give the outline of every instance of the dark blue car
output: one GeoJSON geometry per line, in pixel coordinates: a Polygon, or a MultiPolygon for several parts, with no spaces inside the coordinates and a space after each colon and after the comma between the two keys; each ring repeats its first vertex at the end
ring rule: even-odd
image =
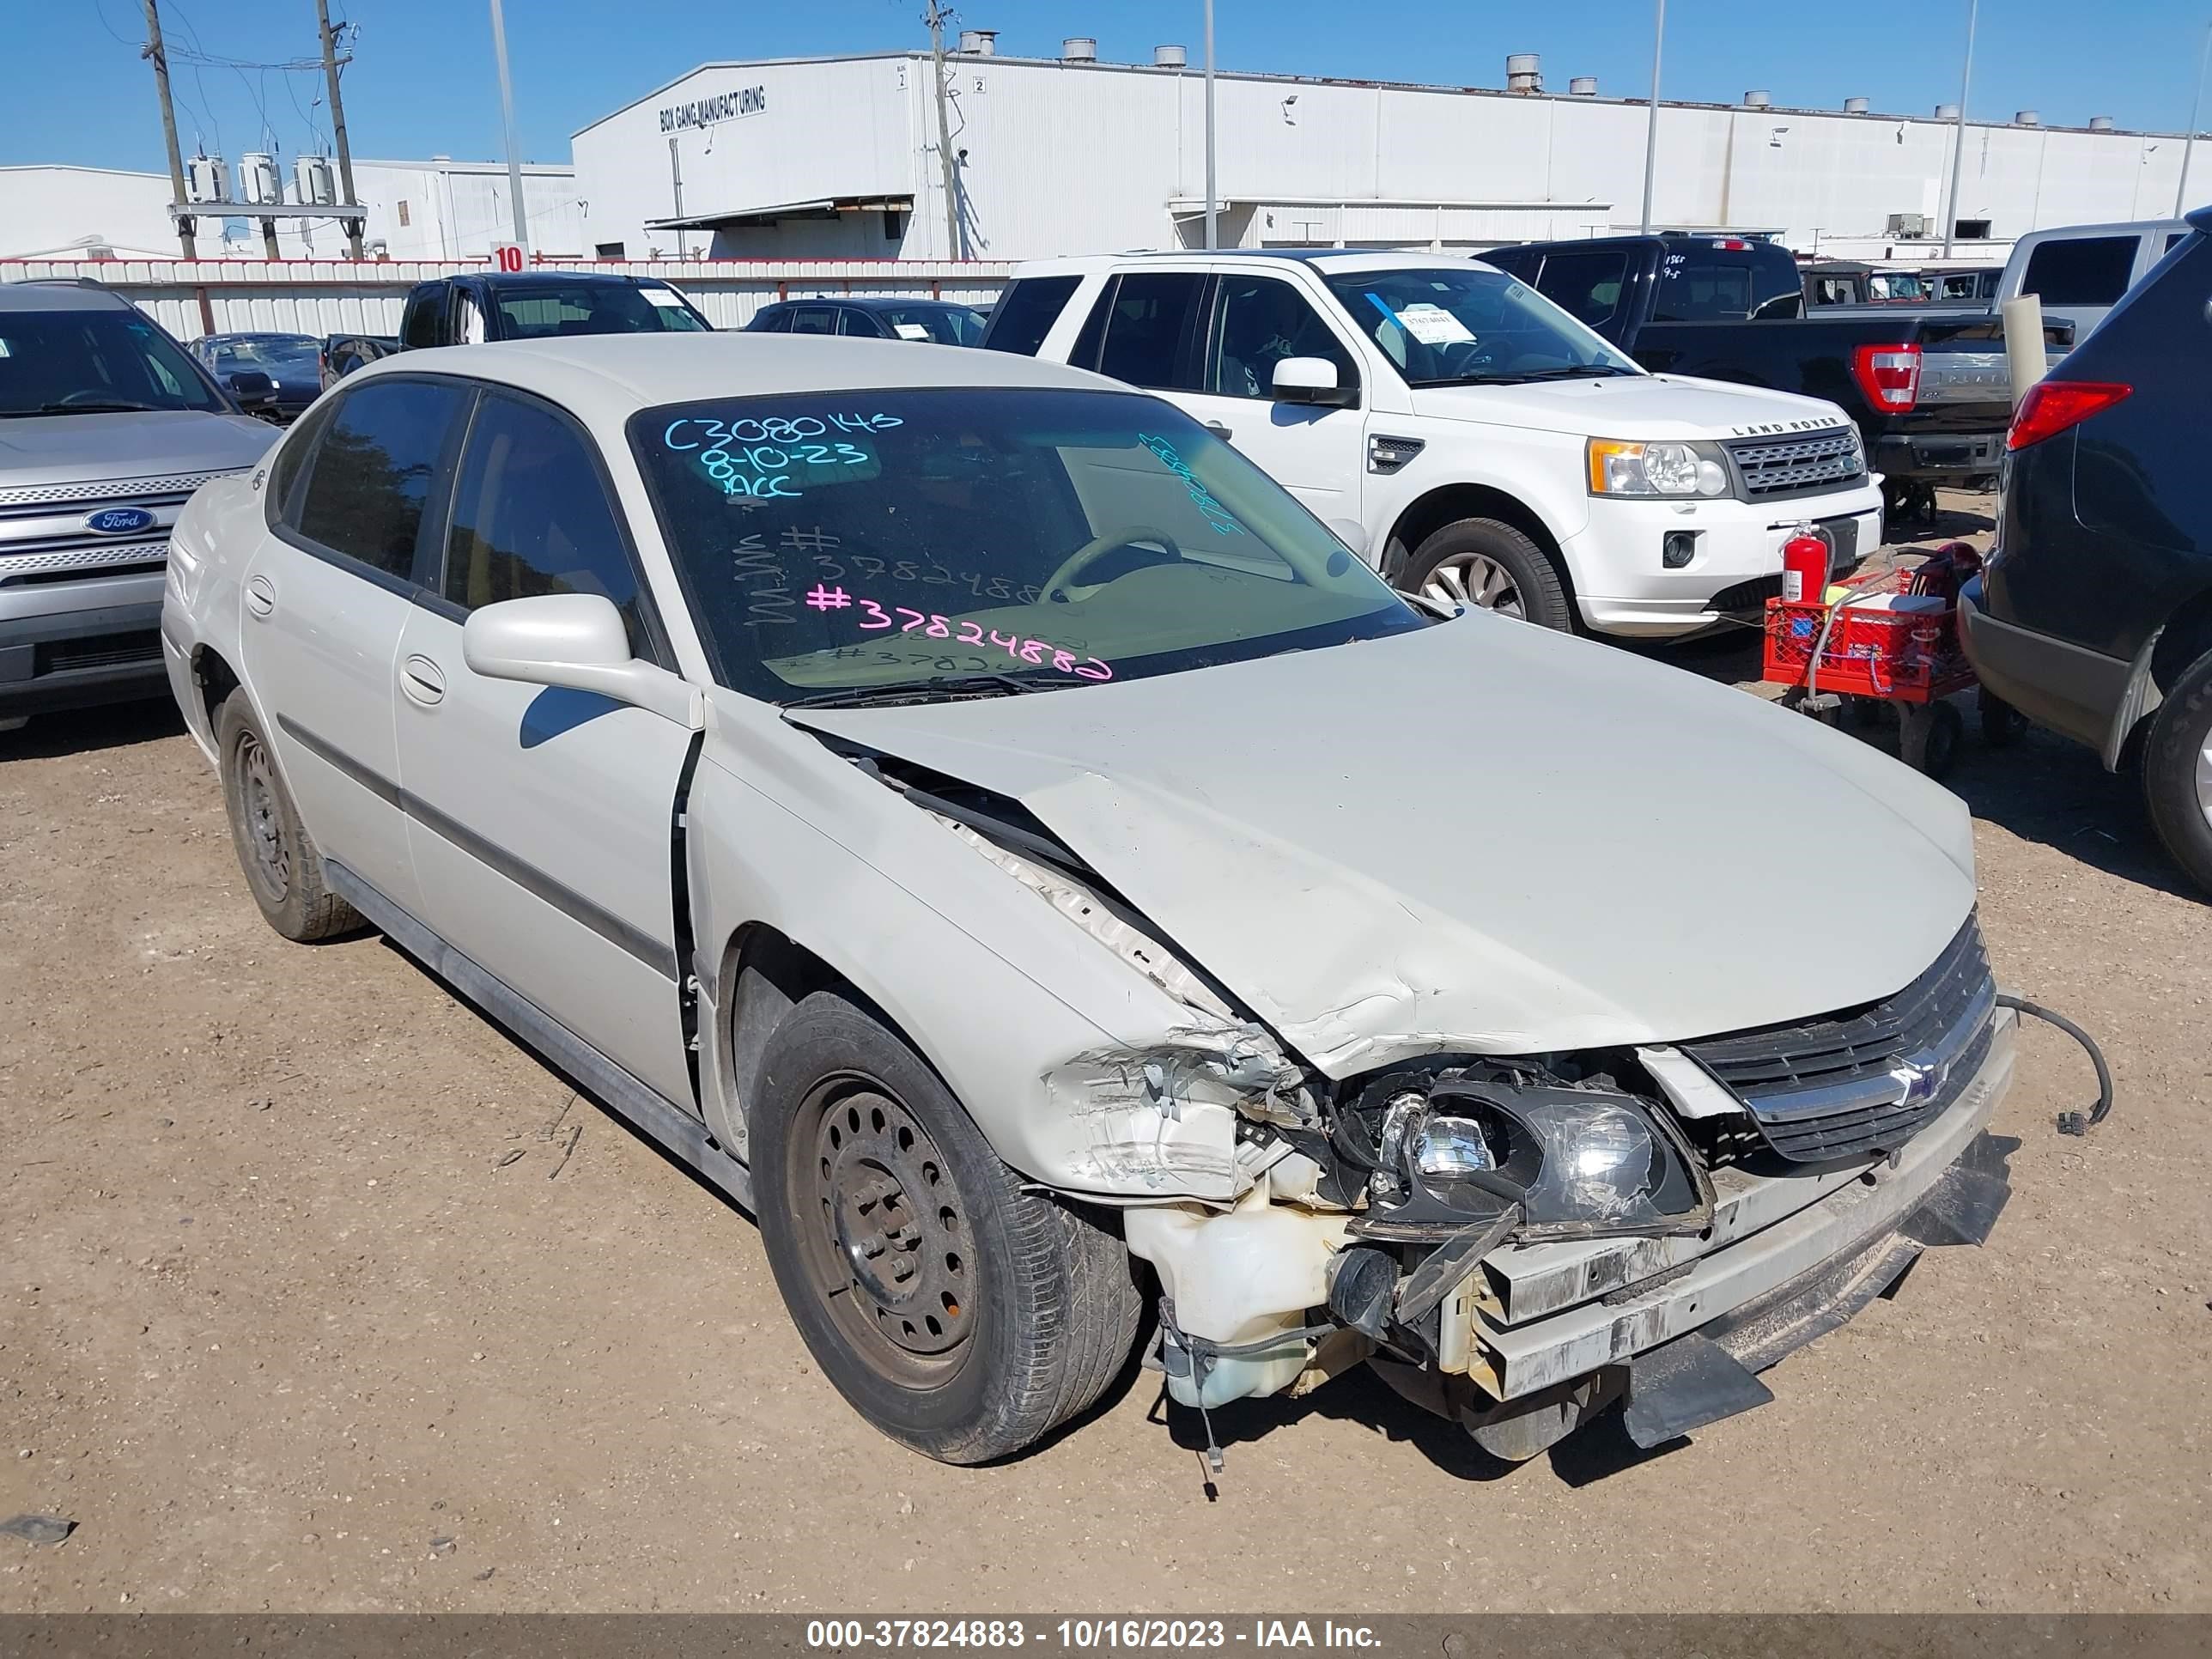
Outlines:
{"type": "Polygon", "coordinates": [[[1962,596],[1964,642],[1983,684],[2034,721],[2100,750],[2109,771],[2139,757],[2149,814],[2166,848],[2195,883],[2212,891],[2212,493],[2207,490],[2203,437],[2208,374],[2212,374],[2212,208],[2188,216],[2192,230],[2019,405],[2008,435],[1996,545],[1984,574],[1962,596]]]}
{"type": "Polygon", "coordinates": [[[905,339],[955,346],[974,346],[980,343],[986,320],[984,314],[965,305],[940,301],[841,296],[837,298],[777,301],[764,307],[749,321],[746,331],[905,339]]]}

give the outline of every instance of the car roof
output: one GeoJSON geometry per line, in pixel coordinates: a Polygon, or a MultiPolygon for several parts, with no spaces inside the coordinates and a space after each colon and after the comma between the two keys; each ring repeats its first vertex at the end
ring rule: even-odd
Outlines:
{"type": "Polygon", "coordinates": [[[946,310],[975,310],[965,302],[925,297],[841,295],[795,297],[773,301],[761,307],[762,312],[788,309],[804,306],[843,306],[867,311],[921,308],[946,310]]]}
{"type": "Polygon", "coordinates": [[[136,309],[125,297],[105,287],[76,280],[32,280],[0,284],[0,312],[30,312],[136,309]]]}
{"type": "Polygon", "coordinates": [[[2191,228],[2189,222],[2182,219],[2160,219],[2130,222],[2120,222],[2052,227],[2026,233],[2017,239],[2015,247],[2023,243],[2163,232],[2179,232],[2191,228]]]}
{"type": "Polygon", "coordinates": [[[472,273],[476,277],[500,289],[602,287],[632,287],[649,283],[665,285],[660,278],[618,273],[557,270],[511,273],[494,271],[472,273]]]}
{"type": "Polygon", "coordinates": [[[1205,267],[1292,263],[1307,264],[1326,274],[1414,269],[1492,270],[1475,257],[1401,250],[1259,248],[1247,249],[1135,251],[1121,253],[1066,257],[1022,263],[1012,274],[1015,279],[1053,274],[1086,274],[1146,263],[1188,264],[1205,267]]]}
{"type": "Polygon", "coordinates": [[[390,374],[442,373],[512,386],[559,403],[595,423],[617,426],[638,408],[717,398],[876,390],[951,387],[1065,387],[1128,392],[1127,386],[1102,376],[1016,354],[898,341],[735,331],[700,332],[580,336],[415,349],[368,365],[346,379],[349,386],[390,374]]]}

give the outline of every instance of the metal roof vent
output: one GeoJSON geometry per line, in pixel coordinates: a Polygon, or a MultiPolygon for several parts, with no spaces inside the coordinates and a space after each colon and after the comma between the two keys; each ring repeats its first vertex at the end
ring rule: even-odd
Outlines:
{"type": "Polygon", "coordinates": [[[1944,121],[1957,121],[1960,114],[1960,106],[1954,104],[1938,104],[1935,109],[1935,119],[1944,121]]]}
{"type": "Polygon", "coordinates": [[[2039,125],[2039,112],[2033,108],[2017,112],[2014,118],[2015,125],[2026,127],[2033,127],[2039,125]]]}
{"type": "Polygon", "coordinates": [[[1577,97],[1593,98],[1598,95],[1598,82],[1595,77],[1582,76],[1571,79],[1569,90],[1571,95],[1577,97]]]}
{"type": "Polygon", "coordinates": [[[1169,44],[1156,46],[1153,55],[1153,63],[1156,67],[1181,69],[1187,65],[1187,52],[1183,46],[1169,44]]]}
{"type": "Polygon", "coordinates": [[[1509,55],[1506,60],[1506,88],[1509,92],[1522,94],[1532,94],[1542,92],[1540,55],[1522,53],[1509,55]]]}
{"type": "Polygon", "coordinates": [[[2088,121],[2088,129],[2093,131],[2115,131],[2115,122],[2113,118],[2108,115],[2093,115],[2088,121]]]}
{"type": "Polygon", "coordinates": [[[1064,62],[1095,62],[1097,55],[1097,40],[1090,37],[1070,37],[1063,40],[1060,57],[1064,62]]]}
{"type": "Polygon", "coordinates": [[[960,32],[957,51],[963,54],[983,56],[994,55],[996,30],[970,29],[960,32]]]}
{"type": "Polygon", "coordinates": [[[1862,96],[1847,97],[1843,105],[1844,112],[1854,115],[1863,115],[1868,112],[1870,106],[1869,99],[1862,96]]]}
{"type": "Polygon", "coordinates": [[[1762,109],[1771,106],[1771,93],[1765,90],[1751,90],[1745,94],[1742,100],[1745,106],[1762,109]]]}

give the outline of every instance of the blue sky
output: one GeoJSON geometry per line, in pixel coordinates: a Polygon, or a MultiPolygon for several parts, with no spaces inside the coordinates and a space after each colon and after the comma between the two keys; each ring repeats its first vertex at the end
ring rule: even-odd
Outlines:
{"type": "MultiPolygon", "coordinates": [[[[1637,95],[1648,85],[1651,10],[1647,0],[1585,0],[1571,7],[1403,0],[1389,8],[1338,0],[1217,0],[1217,59],[1233,69],[1498,86],[1508,52],[1540,52],[1549,89],[1564,90],[1569,76],[1596,75],[1606,95],[1637,95]]],[[[567,161],[573,131],[702,61],[921,46],[921,0],[816,0],[799,7],[746,0],[682,11],[614,0],[506,0],[521,139],[527,160],[567,161]]],[[[1664,95],[1725,102],[1764,87],[1782,104],[1833,106],[1857,94],[1883,113],[1921,113],[1956,95],[1966,0],[1820,8],[1765,0],[1674,0],[1669,9],[1664,95]]],[[[2106,112],[2124,126],[2179,130],[2187,121],[2208,9],[2180,0],[1982,0],[1971,114],[1995,119],[2034,106],[2047,123],[2079,124],[2106,112]]],[[[0,69],[0,163],[59,162],[158,170],[164,166],[150,70],[137,54],[143,33],[139,0],[24,0],[9,21],[0,69]]],[[[343,82],[352,147],[362,157],[493,159],[501,153],[487,0],[332,0],[332,12],[360,25],[356,63],[343,82]]],[[[181,49],[259,63],[315,55],[312,0],[162,0],[185,149],[198,134],[233,158],[272,138],[289,155],[328,126],[318,76],[184,64],[181,49]]],[[[1200,60],[1200,6],[1193,0],[974,0],[959,21],[999,30],[1002,52],[1054,56],[1064,34],[1095,35],[1103,58],[1144,62],[1157,42],[1183,42],[1200,60]]]]}

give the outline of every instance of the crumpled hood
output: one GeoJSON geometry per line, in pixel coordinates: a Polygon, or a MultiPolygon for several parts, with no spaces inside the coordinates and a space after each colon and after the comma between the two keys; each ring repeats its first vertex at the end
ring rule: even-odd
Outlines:
{"type": "Polygon", "coordinates": [[[1455,1049],[1516,1054],[1687,1038],[1808,1017],[1893,994],[1933,962],[1973,905],[1970,826],[1963,804],[1915,772],[1811,720],[1669,666],[1480,612],[1420,633],[1139,681],[971,702],[793,714],[803,723],[1018,799],[1206,969],[1324,1073],[1342,1077],[1411,1054],[1455,1049]]]}
{"type": "Polygon", "coordinates": [[[1809,397],[1683,376],[1646,374],[1506,386],[1423,388],[1413,394],[1416,413],[1437,418],[1519,425],[1548,431],[1639,441],[1739,437],[1778,425],[1804,431],[1848,424],[1848,417],[1834,404],[1809,397]]]}
{"type": "Polygon", "coordinates": [[[241,416],[174,410],[27,416],[0,420],[0,488],[196,474],[248,468],[256,464],[282,434],[269,423],[241,416]]]}

